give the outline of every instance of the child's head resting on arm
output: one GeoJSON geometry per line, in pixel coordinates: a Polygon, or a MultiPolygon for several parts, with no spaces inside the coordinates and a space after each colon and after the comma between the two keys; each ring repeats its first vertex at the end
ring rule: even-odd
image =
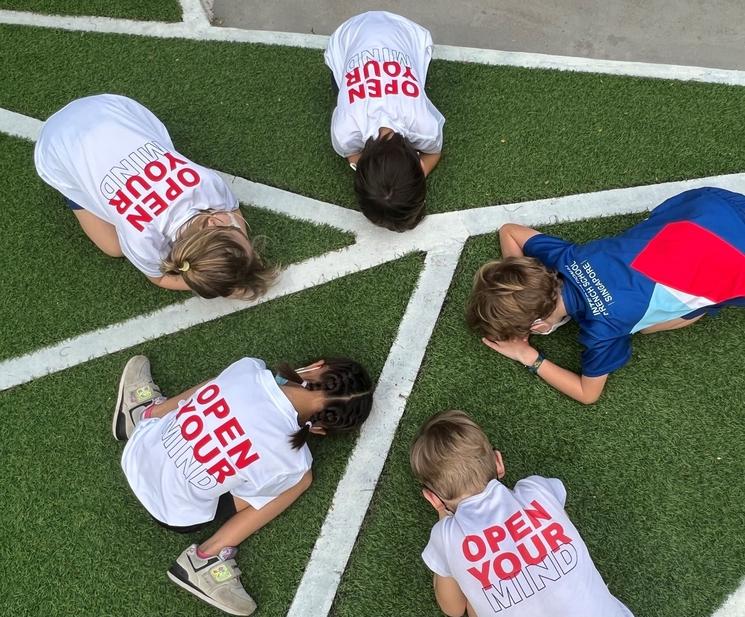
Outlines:
{"type": "Polygon", "coordinates": [[[285,364],[279,366],[278,375],[293,383],[302,385],[306,390],[322,392],[325,396],[323,408],[312,416],[291,438],[292,448],[299,449],[306,443],[311,431],[318,434],[329,435],[357,430],[368,417],[372,406],[373,396],[373,384],[365,368],[353,360],[344,358],[323,359],[321,367],[305,380],[302,375],[285,364]]]}
{"type": "Polygon", "coordinates": [[[389,132],[367,140],[356,165],[355,182],[355,190],[361,210],[370,221],[391,230],[400,232],[414,228],[420,222],[424,215],[426,191],[426,179],[418,153],[410,141],[397,132],[389,132]]]}
{"type": "Polygon", "coordinates": [[[267,265],[257,250],[256,246],[238,226],[213,225],[209,221],[216,213],[208,210],[193,217],[180,229],[168,255],[163,261],[161,267],[163,274],[181,276],[192,291],[202,298],[231,297],[253,299],[263,294],[276,278],[277,268],[267,265]]]}
{"type": "Polygon", "coordinates": [[[546,268],[539,260],[529,257],[509,257],[502,260],[488,262],[477,271],[466,309],[466,320],[470,328],[488,339],[499,342],[526,337],[535,331],[536,322],[544,320],[554,312],[560,297],[561,282],[556,271],[546,268]]]}
{"type": "Polygon", "coordinates": [[[454,511],[460,501],[483,491],[491,480],[501,477],[504,473],[501,454],[493,449],[487,437],[479,426],[464,411],[452,410],[435,414],[419,429],[410,451],[410,463],[413,474],[422,485],[439,499],[447,509],[454,511]]]}

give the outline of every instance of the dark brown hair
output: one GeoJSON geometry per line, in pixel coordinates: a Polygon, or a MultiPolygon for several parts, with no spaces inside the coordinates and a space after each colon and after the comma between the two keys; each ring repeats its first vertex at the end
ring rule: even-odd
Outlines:
{"type": "Polygon", "coordinates": [[[561,285],[557,272],[546,267],[539,260],[529,257],[509,257],[502,260],[489,262],[482,266],[475,275],[473,286],[466,310],[466,321],[471,328],[483,336],[495,341],[504,341],[529,335],[533,322],[538,319],[545,319],[553,312],[558,302],[561,285]]]}
{"type": "Polygon", "coordinates": [[[419,223],[424,215],[426,191],[426,180],[417,151],[408,139],[395,132],[390,134],[368,139],[358,160],[354,186],[360,208],[363,213],[370,221],[393,231],[403,231],[411,229],[419,223]]]}
{"type": "MultiPolygon", "coordinates": [[[[373,394],[372,396],[373,384],[365,368],[355,361],[347,358],[325,359],[319,381],[307,382],[305,387],[309,390],[319,390],[324,392],[326,399],[324,408],[309,419],[313,426],[324,429],[328,435],[356,430],[368,417],[372,406],[373,394]]],[[[310,427],[304,425],[290,437],[292,448],[299,449],[306,443],[310,433],[310,427]]],[[[304,379],[286,363],[278,366],[278,374],[290,381],[303,384],[304,379]]]]}

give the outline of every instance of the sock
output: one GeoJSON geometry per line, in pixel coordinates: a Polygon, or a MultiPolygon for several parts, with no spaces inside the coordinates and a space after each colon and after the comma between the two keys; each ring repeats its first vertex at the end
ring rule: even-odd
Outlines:
{"type": "Polygon", "coordinates": [[[152,412],[154,407],[166,401],[168,399],[163,396],[159,396],[151,402],[148,406],[143,412],[141,418],[144,420],[152,418],[152,412]]]}
{"type": "MultiPolygon", "coordinates": [[[[221,560],[225,561],[229,559],[234,558],[238,551],[237,547],[226,546],[219,551],[217,555],[221,560]]],[[[196,553],[199,558],[205,560],[212,558],[215,555],[211,555],[202,551],[199,546],[197,546],[196,553]]]]}

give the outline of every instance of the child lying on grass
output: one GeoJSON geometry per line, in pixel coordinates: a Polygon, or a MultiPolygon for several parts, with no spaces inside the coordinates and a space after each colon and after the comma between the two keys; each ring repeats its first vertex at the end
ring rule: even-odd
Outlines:
{"type": "Polygon", "coordinates": [[[463,411],[446,411],[432,417],[422,426],[411,448],[410,457],[412,471],[423,486],[423,496],[437,511],[439,520],[434,526],[422,557],[428,568],[434,572],[434,593],[440,608],[448,616],[490,617],[498,614],[516,617],[632,617],[630,611],[611,594],[597,570],[581,537],[564,510],[566,491],[560,480],[533,476],[518,481],[512,491],[498,481],[505,473],[501,452],[493,449],[480,427],[463,411]]]}
{"type": "Polygon", "coordinates": [[[265,265],[248,236],[248,228],[240,213],[238,202],[223,179],[214,171],[196,164],[177,152],[163,123],[137,101],[121,96],[105,94],[75,100],[49,118],[43,126],[34,154],[37,172],[46,183],[62,193],[85,233],[102,252],[113,257],[124,256],[154,284],[170,290],[190,290],[205,298],[233,296],[251,298],[264,292],[276,273],[265,265]]]}
{"type": "Polygon", "coordinates": [[[296,370],[283,365],[275,377],[261,360],[246,358],[235,362],[214,379],[166,400],[151,378],[149,361],[143,356],[135,356],[124,366],[112,428],[116,440],[128,439],[121,464],[131,489],[156,522],[169,529],[183,533],[197,532],[214,520],[224,523],[210,538],[186,548],[168,570],[169,579],[202,600],[233,615],[250,615],[257,606],[241,584],[235,558],[239,544],[290,506],[311,484],[311,454],[306,442],[310,434],[323,435],[354,431],[368,418],[372,403],[372,383],[364,368],[350,359],[325,359],[296,370]]]}
{"type": "Polygon", "coordinates": [[[395,231],[402,231],[414,228],[425,214],[426,178],[439,161],[443,143],[442,131],[445,119],[426,96],[424,89],[427,72],[432,55],[433,44],[429,31],[404,17],[384,11],[372,11],[349,18],[331,35],[325,54],[325,62],[332,71],[338,92],[337,105],[332,115],[331,134],[334,151],[347,159],[355,173],[354,185],[362,212],[374,223],[395,231]]]}
{"type": "Polygon", "coordinates": [[[647,219],[616,237],[599,239],[580,246],[521,225],[505,224],[499,233],[503,259],[487,263],[477,272],[467,309],[467,323],[484,337],[482,341],[494,350],[521,363],[559,391],[583,403],[593,403],[600,397],[609,374],[625,365],[631,357],[631,334],[686,328],[707,313],[714,314],[723,306],[745,306],[745,196],[717,188],[700,188],[674,196],[655,208],[647,219]],[[549,334],[573,318],[579,325],[579,339],[583,346],[581,376],[548,361],[528,341],[529,334],[549,334]]]}

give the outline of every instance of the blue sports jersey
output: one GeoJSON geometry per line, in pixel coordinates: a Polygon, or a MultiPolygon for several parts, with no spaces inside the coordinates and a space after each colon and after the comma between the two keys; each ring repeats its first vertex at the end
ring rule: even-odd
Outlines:
{"type": "Polygon", "coordinates": [[[524,254],[538,259],[547,266],[558,271],[563,279],[562,297],[569,315],[578,322],[580,329],[579,339],[585,349],[582,354],[582,374],[588,376],[605,375],[624,366],[631,357],[631,334],[650,326],[681,317],[691,317],[705,310],[730,304],[742,304],[745,297],[745,196],[721,189],[703,188],[685,192],[669,199],[653,210],[648,218],[618,236],[596,240],[584,245],[577,245],[549,235],[538,234],[524,244],[524,254]]]}

